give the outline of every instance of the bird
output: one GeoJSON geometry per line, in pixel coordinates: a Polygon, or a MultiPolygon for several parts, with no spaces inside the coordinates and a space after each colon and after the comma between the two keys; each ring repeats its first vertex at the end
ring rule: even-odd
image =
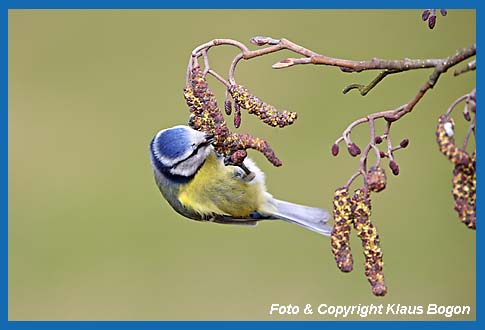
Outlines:
{"type": "Polygon", "coordinates": [[[296,204],[274,198],[266,189],[265,182],[265,175],[248,156],[241,165],[225,165],[224,156],[218,153],[212,145],[215,140],[213,135],[205,133],[184,125],[178,125],[173,127],[161,130],[154,136],[149,145],[150,158],[156,183],[162,195],[174,210],[184,217],[194,220],[213,222],[223,224],[255,225],[262,221],[281,220],[295,224],[325,236],[331,236],[332,228],[327,223],[330,214],[324,209],[296,204]]]}

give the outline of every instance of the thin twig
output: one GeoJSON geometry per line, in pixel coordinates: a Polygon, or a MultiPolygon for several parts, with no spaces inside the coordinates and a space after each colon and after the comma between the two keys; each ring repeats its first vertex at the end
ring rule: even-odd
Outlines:
{"type": "Polygon", "coordinates": [[[470,125],[467,131],[463,144],[462,150],[466,150],[469,140],[470,137],[472,132],[475,133],[476,122],[476,118],[474,118],[472,123],[470,125]]]}
{"type": "Polygon", "coordinates": [[[347,182],[346,181],[345,187],[348,188],[358,176],[363,175],[361,176],[365,177],[365,174],[361,172],[360,168],[358,171],[351,176],[347,182]]]}
{"type": "Polygon", "coordinates": [[[387,155],[390,160],[394,160],[393,155],[391,138],[390,136],[391,122],[388,121],[386,124],[384,131],[384,134],[386,138],[387,148],[387,155]]]}
{"type": "MultiPolygon", "coordinates": [[[[352,155],[356,156],[361,150],[353,144],[350,136],[353,129],[362,124],[368,122],[371,135],[371,139],[361,156],[359,172],[352,177],[351,182],[362,173],[365,179],[366,161],[370,148],[374,149],[377,158],[376,162],[378,166],[381,159],[380,151],[375,144],[375,135],[374,120],[383,119],[387,121],[384,133],[380,136],[386,139],[387,147],[387,152],[383,154],[394,162],[393,152],[402,148],[392,146],[390,135],[391,123],[396,121],[412,111],[416,105],[424,96],[427,92],[435,86],[440,76],[450,68],[471,57],[476,55],[476,43],[469,47],[457,50],[454,54],[448,57],[439,59],[412,59],[388,60],[376,58],[358,61],[331,57],[317,53],[286,39],[274,39],[270,37],[255,37],[250,40],[252,44],[263,47],[252,51],[242,43],[231,39],[214,39],[197,47],[192,51],[187,70],[187,85],[190,80],[190,72],[198,63],[198,58],[202,57],[204,61],[204,74],[211,74],[227,88],[237,85],[235,77],[236,68],[242,59],[247,60],[273,53],[286,49],[302,56],[301,58],[286,58],[274,64],[273,68],[280,69],[302,64],[312,64],[339,67],[344,73],[359,72],[370,70],[382,70],[368,85],[356,84],[349,85],[344,89],[344,93],[357,88],[361,95],[365,95],[382,81],[388,75],[412,70],[434,68],[434,70],[415,95],[406,103],[394,109],[377,112],[356,120],[349,125],[335,143],[345,142],[352,155]],[[221,45],[230,45],[238,48],[240,52],[235,56],[230,65],[227,80],[209,67],[208,50],[213,47],[221,45]]],[[[475,69],[476,63],[474,59],[463,69],[455,71],[455,75],[475,69]]],[[[449,109],[450,113],[458,103],[464,100],[470,101],[472,97],[471,93],[454,102],[449,109]]],[[[468,135],[475,131],[473,126],[468,135]]],[[[469,108],[467,103],[465,111],[469,108]]]]}
{"type": "Polygon", "coordinates": [[[460,69],[456,69],[454,73],[454,76],[457,76],[467,72],[476,70],[476,60],[472,60],[474,61],[469,62],[465,67],[460,69]]]}
{"type": "Polygon", "coordinates": [[[469,98],[469,94],[465,94],[457,99],[451,104],[446,112],[446,115],[450,115],[451,113],[459,103],[469,98]]]}
{"type": "Polygon", "coordinates": [[[348,86],[344,88],[342,92],[345,94],[349,92],[350,90],[354,89],[358,89],[361,95],[364,96],[371,90],[381,81],[388,75],[399,72],[401,71],[394,70],[390,70],[386,69],[386,70],[381,71],[375,79],[371,81],[368,85],[356,84],[356,83],[348,85],[348,86]]]}
{"type": "Polygon", "coordinates": [[[228,88],[232,85],[221,76],[218,73],[211,69],[210,69],[206,72],[212,75],[224,85],[228,88]]]}

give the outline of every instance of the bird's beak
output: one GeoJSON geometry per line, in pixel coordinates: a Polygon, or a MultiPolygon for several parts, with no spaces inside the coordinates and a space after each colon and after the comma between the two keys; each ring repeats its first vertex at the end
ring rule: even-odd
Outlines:
{"type": "Polygon", "coordinates": [[[212,143],[216,140],[213,134],[205,134],[205,136],[204,136],[206,140],[206,142],[210,144],[211,143],[212,143]]]}

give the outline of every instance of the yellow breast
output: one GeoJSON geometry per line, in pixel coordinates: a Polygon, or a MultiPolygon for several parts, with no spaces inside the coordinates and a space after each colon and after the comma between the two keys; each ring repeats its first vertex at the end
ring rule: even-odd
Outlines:
{"type": "Polygon", "coordinates": [[[200,169],[189,183],[181,187],[179,195],[179,200],[185,207],[189,208],[202,215],[218,214],[223,215],[228,215],[234,217],[246,217],[252,212],[260,210],[267,201],[267,196],[263,184],[255,179],[247,183],[235,175],[235,171],[240,170],[233,166],[225,166],[221,160],[212,152],[211,152],[200,169]]]}

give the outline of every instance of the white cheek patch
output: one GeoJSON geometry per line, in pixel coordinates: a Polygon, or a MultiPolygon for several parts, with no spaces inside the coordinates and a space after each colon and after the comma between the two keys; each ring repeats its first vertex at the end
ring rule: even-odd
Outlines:
{"type": "Polygon", "coordinates": [[[171,174],[183,176],[188,177],[194,175],[199,168],[203,163],[211,151],[211,147],[207,146],[208,147],[203,147],[199,149],[197,153],[169,170],[171,174]]]}

